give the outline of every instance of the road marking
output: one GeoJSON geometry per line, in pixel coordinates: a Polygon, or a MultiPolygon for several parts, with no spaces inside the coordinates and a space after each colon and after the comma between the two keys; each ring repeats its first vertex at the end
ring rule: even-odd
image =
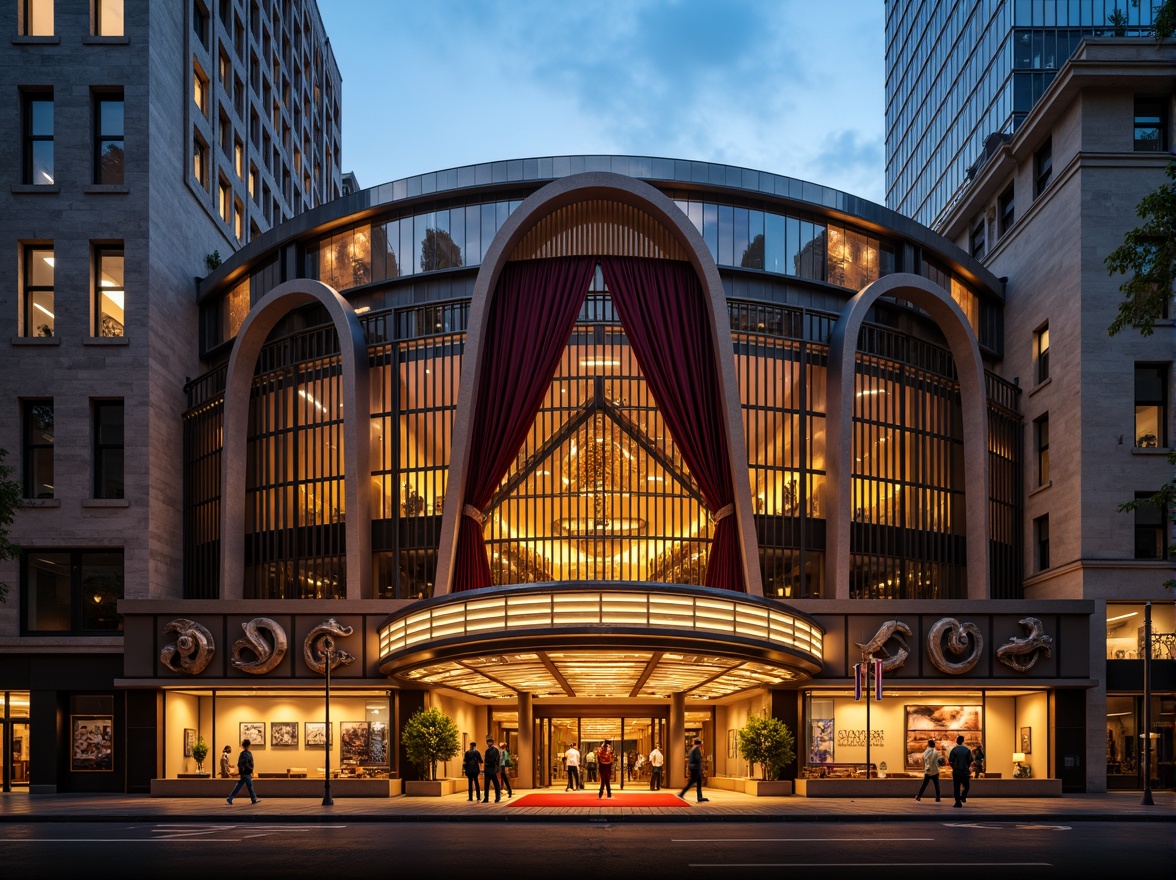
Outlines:
{"type": "Polygon", "coordinates": [[[892,862],[870,863],[847,863],[816,862],[812,863],[691,863],[688,867],[697,868],[796,868],[819,867],[850,867],[859,868],[892,867],[948,868],[955,867],[1054,867],[1053,863],[1041,862],[1006,862],[992,863],[972,862],[950,863],[902,863],[892,862]]]}
{"type": "Polygon", "coordinates": [[[945,827],[973,828],[990,830],[995,829],[1009,830],[1010,828],[1018,830],[1048,830],[1067,831],[1072,830],[1071,826],[1009,823],[988,823],[978,822],[976,823],[944,823],[945,827]]]}
{"type": "Polygon", "coordinates": [[[936,840],[931,837],[859,837],[837,838],[817,837],[819,838],[705,838],[671,839],[671,842],[798,842],[862,842],[885,841],[924,842],[936,840]]]}

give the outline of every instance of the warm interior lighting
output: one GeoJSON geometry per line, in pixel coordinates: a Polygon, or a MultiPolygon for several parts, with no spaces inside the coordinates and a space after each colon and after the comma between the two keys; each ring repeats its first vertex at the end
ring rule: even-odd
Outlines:
{"type": "Polygon", "coordinates": [[[1132,612],[1120,615],[1113,617],[1107,619],[1107,623],[1109,624],[1115,621],[1126,619],[1137,615],[1139,612],[1132,612]]]}
{"type": "Polygon", "coordinates": [[[43,306],[38,303],[34,302],[33,306],[45,314],[49,317],[55,319],[55,315],[50,311],[43,306]]]}
{"type": "Polygon", "coordinates": [[[303,389],[299,389],[298,394],[318,408],[319,411],[325,413],[327,412],[326,408],[319,404],[314,397],[303,389]]]}
{"type": "Polygon", "coordinates": [[[1017,752],[1013,754],[1013,759],[1014,763],[1024,763],[1026,760],[1026,754],[1021,752],[1017,752]]]}
{"type": "MultiPolygon", "coordinates": [[[[46,256],[42,258],[45,263],[52,268],[55,266],[55,258],[52,256],[46,256]]],[[[50,183],[52,180],[50,177],[50,183]]]]}
{"type": "Polygon", "coordinates": [[[618,359],[600,358],[589,358],[580,358],[579,363],[581,367],[591,368],[604,367],[620,367],[622,362],[618,359]]]}

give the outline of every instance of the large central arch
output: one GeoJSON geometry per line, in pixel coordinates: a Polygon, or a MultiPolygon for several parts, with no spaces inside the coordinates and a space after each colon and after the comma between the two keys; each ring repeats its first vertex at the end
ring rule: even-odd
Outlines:
{"type": "Polygon", "coordinates": [[[708,317],[722,406],[723,430],[726,436],[740,558],[748,594],[763,596],[752,510],[749,473],[726,298],[719,271],[699,232],[669,198],[646,183],[603,171],[569,176],[553,182],[527,198],[500,229],[483,260],[473,289],[457,405],[434,590],[435,597],[450,594],[471,453],[473,417],[484,365],[492,354],[487,351],[486,339],[492,303],[500,275],[524,237],[538,224],[563,208],[583,202],[606,200],[632,208],[664,229],[680,247],[697,274],[709,306],[708,317]]]}

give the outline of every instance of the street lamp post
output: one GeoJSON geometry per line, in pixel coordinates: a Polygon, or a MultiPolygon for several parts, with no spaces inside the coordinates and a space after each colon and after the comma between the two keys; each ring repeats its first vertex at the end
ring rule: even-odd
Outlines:
{"type": "Polygon", "coordinates": [[[331,769],[330,765],[331,749],[330,694],[330,682],[334,641],[329,635],[324,636],[321,643],[325,651],[325,737],[325,773],[323,806],[333,806],[333,800],[331,794],[331,769]]]}
{"type": "Polygon", "coordinates": [[[1144,693],[1143,720],[1143,739],[1144,759],[1143,763],[1144,777],[1144,789],[1141,805],[1155,805],[1150,784],[1151,776],[1151,681],[1152,627],[1152,609],[1151,602],[1145,602],[1143,686],[1144,693]]]}

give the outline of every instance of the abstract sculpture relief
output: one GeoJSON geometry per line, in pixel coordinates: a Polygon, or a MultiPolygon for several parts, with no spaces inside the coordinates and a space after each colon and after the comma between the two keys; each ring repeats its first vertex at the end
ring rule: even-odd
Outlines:
{"type": "Polygon", "coordinates": [[[246,636],[234,643],[231,663],[233,667],[251,674],[264,674],[275,668],[282,660],[287,650],[288,644],[286,634],[280,625],[270,618],[256,618],[241,625],[246,636]],[[255,659],[251,660],[243,659],[242,652],[253,652],[255,659]],[[269,640],[263,635],[263,631],[268,631],[270,635],[269,640]]]}
{"type": "Polygon", "coordinates": [[[197,675],[204,671],[210,663],[215,650],[214,640],[209,630],[200,624],[189,619],[179,618],[168,623],[164,629],[164,633],[177,632],[176,641],[160,650],[160,659],[164,666],[175,672],[197,675]]]}
{"type": "MultiPolygon", "coordinates": [[[[311,630],[304,641],[303,654],[307,667],[321,675],[325,674],[327,652],[322,640],[329,636],[334,637],[336,646],[339,638],[351,636],[354,631],[352,627],[341,625],[332,617],[311,630]]],[[[331,666],[332,670],[355,661],[355,656],[335,646],[331,651],[332,659],[331,666]]]]}
{"type": "Polygon", "coordinates": [[[1042,654],[1047,657],[1051,656],[1052,637],[1044,633],[1044,626],[1038,618],[1026,617],[1018,622],[1029,631],[1029,635],[1024,638],[1013,637],[996,651],[996,655],[998,660],[1016,671],[1024,673],[1029,671],[1036,663],[1042,654]]]}
{"type": "Polygon", "coordinates": [[[984,642],[978,627],[972,623],[961,623],[953,618],[943,618],[933,625],[928,635],[928,650],[931,661],[938,670],[947,674],[958,675],[966,673],[975,667],[983,653],[984,642]],[[971,649],[971,653],[963,661],[953,662],[946,657],[944,639],[946,634],[946,648],[953,655],[958,656],[963,655],[971,649]]]}
{"type": "Polygon", "coordinates": [[[912,630],[903,622],[896,619],[884,623],[867,643],[857,643],[862,652],[863,658],[882,660],[883,671],[890,672],[902,667],[909,655],[909,650],[903,636],[912,637],[912,630]],[[896,643],[897,649],[893,655],[887,652],[884,647],[891,639],[896,643]]]}

